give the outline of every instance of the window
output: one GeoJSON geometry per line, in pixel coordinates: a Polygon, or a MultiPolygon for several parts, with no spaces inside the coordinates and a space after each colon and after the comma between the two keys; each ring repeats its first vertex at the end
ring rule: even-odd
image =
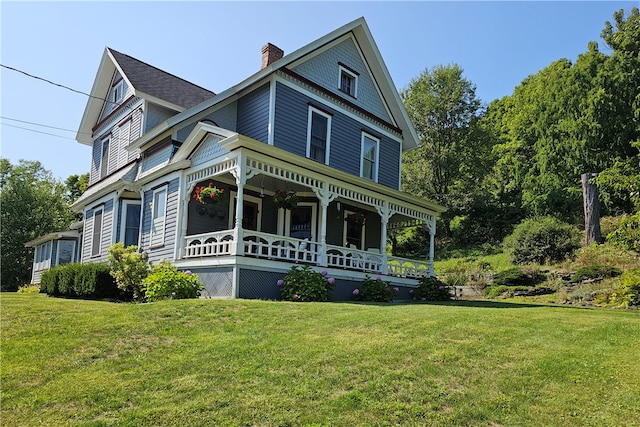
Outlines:
{"type": "Polygon", "coordinates": [[[70,263],[74,261],[75,241],[69,240],[58,240],[57,260],[56,264],[59,265],[70,263]]]}
{"type": "Polygon", "coordinates": [[[102,227],[102,219],[103,213],[102,209],[94,210],[93,219],[93,225],[91,247],[91,256],[96,256],[100,255],[101,249],[102,227]]]}
{"type": "MultiPolygon", "coordinates": [[[[260,231],[262,218],[261,214],[262,210],[262,199],[244,194],[243,197],[243,217],[242,226],[244,230],[260,231]]],[[[229,204],[229,213],[228,217],[229,219],[228,228],[231,229],[235,228],[237,200],[237,193],[231,190],[230,197],[233,202],[229,204]]]]}
{"type": "Polygon", "coordinates": [[[167,197],[167,188],[166,186],[159,189],[155,190],[153,194],[152,211],[151,240],[150,247],[161,246],[164,244],[165,224],[167,197]]]}
{"type": "Polygon", "coordinates": [[[352,245],[357,249],[364,250],[364,233],[365,225],[358,225],[346,220],[350,215],[356,213],[351,211],[345,210],[344,213],[345,222],[344,231],[344,239],[347,244],[351,246],[352,245]]]}
{"type": "Polygon", "coordinates": [[[357,85],[358,73],[350,69],[343,65],[339,65],[339,78],[338,87],[340,91],[345,93],[353,97],[357,97],[357,85]]]}
{"type": "Polygon", "coordinates": [[[102,148],[100,162],[100,179],[106,176],[108,171],[109,155],[110,140],[110,136],[102,140],[102,148]]]}
{"type": "Polygon", "coordinates": [[[329,163],[329,148],[331,128],[331,115],[323,112],[315,108],[311,107],[309,109],[308,121],[307,144],[307,151],[306,156],[314,160],[327,164],[329,163]]]}
{"type": "Polygon", "coordinates": [[[121,78],[118,82],[113,85],[112,90],[112,97],[111,101],[115,103],[119,103],[123,98],[124,94],[124,84],[122,79],[121,78]]]}
{"type": "Polygon", "coordinates": [[[139,228],[140,220],[141,206],[140,202],[124,201],[123,205],[121,221],[121,231],[120,240],[123,242],[124,246],[138,245],[139,228]]]}
{"type": "Polygon", "coordinates": [[[377,182],[378,176],[378,153],[379,139],[365,133],[362,134],[361,151],[361,167],[360,176],[377,182]]]}

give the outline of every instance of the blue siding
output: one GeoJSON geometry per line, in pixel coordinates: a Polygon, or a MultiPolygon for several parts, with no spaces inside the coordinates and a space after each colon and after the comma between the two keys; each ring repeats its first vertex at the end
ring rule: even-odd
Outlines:
{"type": "Polygon", "coordinates": [[[100,255],[96,257],[91,256],[93,230],[93,221],[94,209],[90,209],[86,211],[83,232],[84,236],[82,240],[82,259],[85,261],[105,261],[108,250],[112,243],[112,239],[115,225],[114,218],[114,200],[110,199],[100,206],[98,208],[103,210],[102,219],[102,228],[100,248],[100,255]]]}
{"type": "Polygon", "coordinates": [[[353,39],[347,39],[297,66],[292,70],[331,91],[380,117],[387,121],[391,121],[386,109],[384,101],[380,96],[376,85],[360,55],[353,39]],[[352,70],[359,73],[357,86],[357,98],[353,98],[345,94],[338,89],[339,71],[339,61],[352,70]]]}
{"type": "Polygon", "coordinates": [[[286,85],[278,83],[276,87],[276,102],[274,134],[274,146],[278,147],[302,156],[306,154],[308,112],[309,104],[317,106],[331,114],[330,157],[329,165],[335,168],[357,176],[360,176],[361,148],[362,131],[380,137],[380,159],[378,182],[395,189],[399,189],[399,160],[400,152],[399,143],[377,132],[372,128],[343,114],[336,110],[314,100],[286,85]]]}
{"type": "Polygon", "coordinates": [[[199,119],[180,129],[177,133],[177,141],[184,142],[197,123],[203,121],[209,121],[216,126],[232,131],[236,131],[237,113],[237,102],[234,102],[211,113],[204,117],[199,119]]]}
{"type": "Polygon", "coordinates": [[[268,142],[269,101],[269,84],[266,84],[239,99],[237,106],[237,132],[263,142],[268,142]]]}
{"type": "Polygon", "coordinates": [[[143,133],[146,133],[165,120],[177,114],[175,111],[162,107],[149,103],[146,112],[144,123],[145,125],[143,133]]]}

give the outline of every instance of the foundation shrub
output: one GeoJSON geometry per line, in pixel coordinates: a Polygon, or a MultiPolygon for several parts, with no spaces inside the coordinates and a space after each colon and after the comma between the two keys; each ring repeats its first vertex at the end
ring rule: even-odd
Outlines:
{"type": "Polygon", "coordinates": [[[352,293],[357,301],[383,302],[392,302],[396,294],[400,290],[397,288],[392,288],[389,281],[383,281],[380,276],[373,279],[367,275],[358,288],[354,289],[352,293]]]}
{"type": "Polygon", "coordinates": [[[142,280],[142,290],[147,301],[156,301],[168,299],[181,299],[196,298],[200,296],[200,291],[205,288],[196,275],[189,271],[185,272],[181,272],[173,265],[164,259],[162,262],[154,266],[149,275],[142,280]]]}
{"type": "Polygon", "coordinates": [[[277,286],[279,286],[282,299],[288,301],[308,302],[313,301],[319,302],[329,300],[333,290],[335,279],[326,277],[326,270],[321,273],[313,270],[307,265],[301,267],[293,265],[285,277],[277,281],[277,286]]]}
{"type": "Polygon", "coordinates": [[[424,277],[420,279],[419,286],[414,290],[413,295],[414,299],[420,301],[446,301],[451,299],[451,291],[450,287],[436,277],[424,277]]]}

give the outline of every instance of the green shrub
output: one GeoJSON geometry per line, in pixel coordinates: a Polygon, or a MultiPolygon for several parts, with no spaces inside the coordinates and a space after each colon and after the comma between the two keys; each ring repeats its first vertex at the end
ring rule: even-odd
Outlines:
{"type": "Polygon", "coordinates": [[[536,269],[530,268],[513,267],[495,274],[493,277],[493,286],[533,286],[544,281],[546,276],[536,269]]]}
{"type": "Polygon", "coordinates": [[[626,249],[640,252],[640,211],[631,216],[622,218],[619,227],[614,231],[607,235],[607,241],[613,244],[626,249]]]}
{"type": "Polygon", "coordinates": [[[45,293],[51,296],[59,296],[58,287],[58,273],[55,267],[42,273],[41,278],[40,284],[41,292],[45,293]]]}
{"type": "Polygon", "coordinates": [[[424,277],[419,280],[419,285],[413,292],[414,299],[424,301],[446,301],[451,299],[451,289],[436,277],[424,277]]]}
{"type": "Polygon", "coordinates": [[[515,264],[537,263],[541,264],[562,261],[570,255],[580,246],[581,234],[576,228],[553,217],[539,217],[525,220],[514,229],[513,233],[505,238],[503,245],[515,264]]]}
{"type": "Polygon", "coordinates": [[[130,299],[130,295],[124,293],[119,290],[113,278],[109,273],[109,265],[106,263],[71,263],[54,267],[43,273],[40,286],[42,292],[52,296],[79,297],[93,299],[130,299]]]}
{"type": "Polygon", "coordinates": [[[77,295],[75,287],[75,280],[78,270],[82,264],[76,263],[70,263],[68,264],[64,264],[56,267],[57,273],[57,284],[60,295],[72,297],[77,295]]]}
{"type": "Polygon", "coordinates": [[[588,246],[580,248],[576,253],[575,259],[571,262],[566,263],[565,268],[574,271],[581,267],[593,265],[607,265],[616,267],[623,271],[634,268],[640,268],[640,259],[637,254],[632,251],[623,248],[609,243],[599,245],[594,243],[588,246]]]}
{"type": "Polygon", "coordinates": [[[283,300],[307,302],[310,301],[328,301],[333,291],[333,286],[335,282],[335,278],[326,278],[326,272],[319,273],[313,270],[307,265],[303,267],[293,266],[283,279],[278,280],[277,284],[280,288],[281,296],[283,300]]]}
{"type": "Polygon", "coordinates": [[[640,269],[635,269],[625,272],[621,277],[621,287],[612,293],[610,301],[612,304],[626,307],[633,306],[640,306],[640,269]]]}
{"type": "Polygon", "coordinates": [[[19,287],[17,291],[17,293],[22,293],[31,294],[40,293],[41,290],[39,285],[35,284],[30,284],[28,285],[24,285],[19,287]]]}
{"type": "Polygon", "coordinates": [[[352,293],[357,301],[385,302],[392,302],[397,292],[399,292],[399,288],[396,287],[392,288],[389,281],[383,281],[380,276],[373,279],[368,276],[367,275],[358,288],[354,289],[352,293]]]}
{"type": "Polygon", "coordinates": [[[618,276],[623,273],[621,270],[615,267],[608,265],[596,265],[598,264],[581,267],[571,276],[571,282],[579,282],[590,279],[596,279],[609,278],[618,276]]]}
{"type": "Polygon", "coordinates": [[[115,279],[118,286],[122,291],[133,294],[134,300],[140,300],[144,299],[144,294],[142,290],[142,281],[149,273],[148,254],[138,252],[138,247],[134,245],[125,247],[121,241],[112,245],[109,249],[108,260],[111,274],[115,279]]]}
{"type": "Polygon", "coordinates": [[[168,299],[181,299],[196,298],[200,296],[200,291],[205,288],[196,275],[189,271],[185,272],[181,272],[173,265],[166,260],[164,260],[152,268],[150,274],[142,280],[142,290],[147,301],[156,301],[168,299]]]}
{"type": "Polygon", "coordinates": [[[530,287],[526,286],[518,286],[496,285],[485,287],[482,292],[484,296],[490,299],[496,298],[501,296],[506,293],[509,296],[513,296],[513,293],[517,291],[527,291],[531,289],[530,287]]]}

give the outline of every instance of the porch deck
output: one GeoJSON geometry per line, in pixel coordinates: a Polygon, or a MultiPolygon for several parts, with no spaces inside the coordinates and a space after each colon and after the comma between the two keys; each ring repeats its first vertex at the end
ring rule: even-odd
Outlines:
{"type": "Polygon", "coordinates": [[[419,278],[429,276],[433,270],[430,263],[381,254],[378,248],[365,251],[349,247],[330,245],[322,245],[316,242],[255,231],[243,230],[243,245],[236,245],[236,238],[235,229],[221,231],[188,236],[184,240],[183,258],[187,259],[239,255],[293,263],[299,263],[338,268],[405,278],[419,278]]]}

